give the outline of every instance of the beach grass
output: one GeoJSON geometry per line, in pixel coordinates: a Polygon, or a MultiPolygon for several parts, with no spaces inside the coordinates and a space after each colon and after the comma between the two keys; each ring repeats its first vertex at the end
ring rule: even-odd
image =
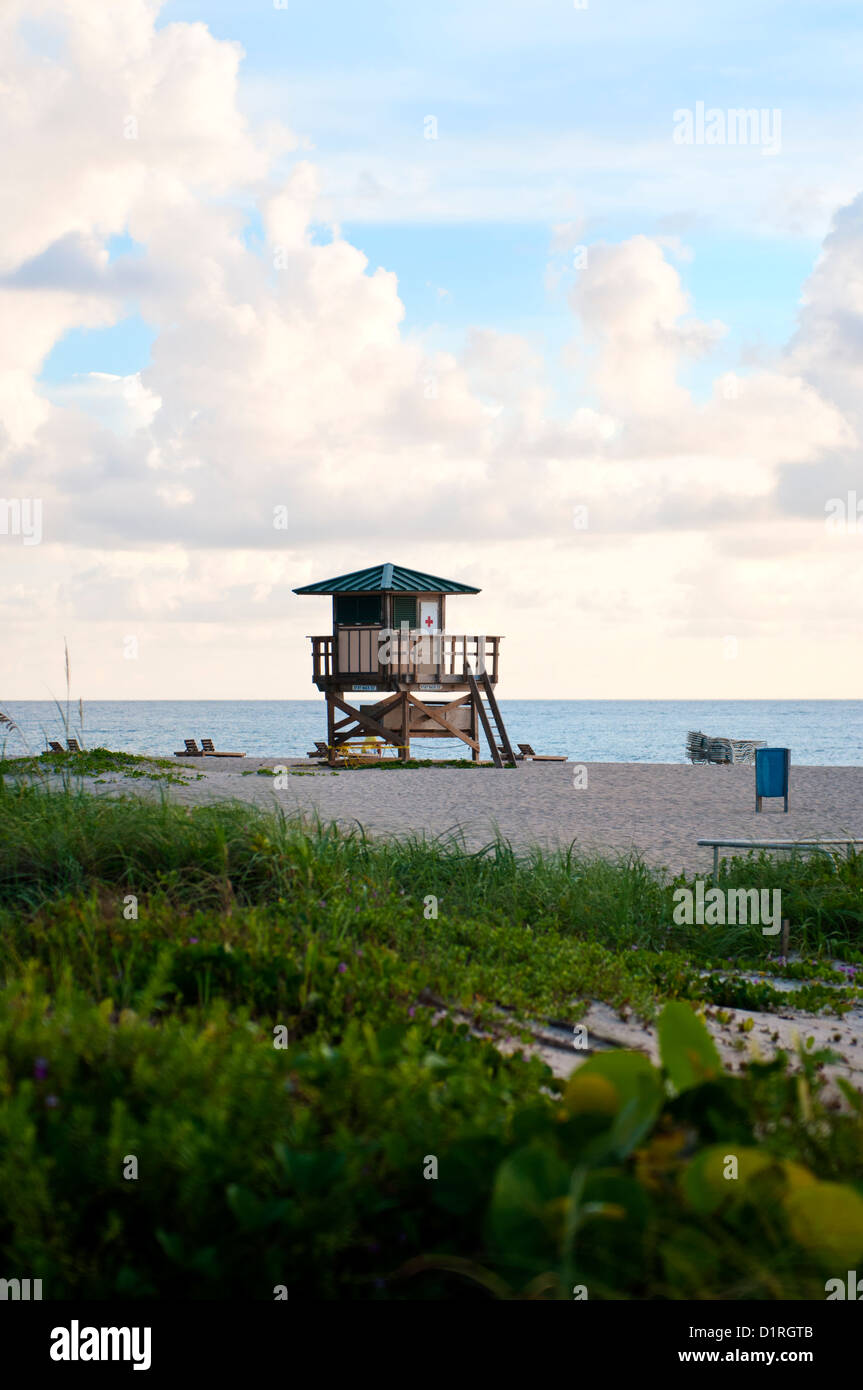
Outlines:
{"type": "MultiPolygon", "coordinates": [[[[571,1298],[574,1284],[596,1297],[818,1297],[833,1263],[863,1255],[863,1199],[855,1188],[863,1157],[862,1101],[846,1086],[847,1112],[821,1101],[819,1075],[829,1055],[802,1050],[793,1075],[784,1056],[726,1075],[689,1003],[728,1003],[740,980],[704,980],[697,933],[671,927],[671,886],[634,856],[614,862],[562,853],[519,856],[501,840],[473,853],[456,838],[380,840],[228,801],[191,809],[167,800],[92,796],[70,782],[54,788],[0,780],[0,1182],[17,1197],[0,1219],[0,1257],[46,1281],[46,1297],[273,1297],[276,1286],[317,1298],[571,1298]],[[535,1057],[507,1056],[469,1032],[468,1023],[516,1038],[527,1019],[575,1022],[590,998],[660,1021],[663,1071],[629,1052],[594,1056],[565,1088],[535,1057]],[[710,1165],[731,1146],[744,1157],[745,1179],[730,1201],[710,1165]],[[818,1223],[799,1208],[821,1203],[818,1223]]],[[[858,939],[856,862],[764,862],[755,866],[766,881],[778,875],[812,915],[812,947],[858,939]]],[[[824,989],[811,1006],[852,995],[824,989]]],[[[815,964],[797,963],[804,987],[815,964]]]]}
{"type": "Polygon", "coordinates": [[[69,785],[83,778],[99,778],[111,774],[125,778],[184,783],[198,775],[184,764],[179,764],[174,760],[147,755],[136,755],[97,747],[92,749],[49,751],[12,757],[0,757],[0,777],[6,780],[19,778],[44,780],[51,776],[58,776],[69,785]]]}

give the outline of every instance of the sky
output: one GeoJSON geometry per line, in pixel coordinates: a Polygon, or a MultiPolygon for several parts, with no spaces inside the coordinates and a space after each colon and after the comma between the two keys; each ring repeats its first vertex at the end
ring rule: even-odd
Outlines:
{"type": "Polygon", "coordinates": [[[74,696],[86,699],[311,698],[310,634],[329,630],[329,600],[294,596],[294,587],[386,561],[476,585],[483,592],[447,602],[448,630],[502,634],[500,695],[506,698],[856,698],[863,689],[863,472],[859,466],[863,380],[863,36],[856,2],[673,0],[438,0],[434,6],[332,0],[2,0],[0,37],[0,700],[40,699],[63,687],[63,639],[71,649],[74,696]]]}

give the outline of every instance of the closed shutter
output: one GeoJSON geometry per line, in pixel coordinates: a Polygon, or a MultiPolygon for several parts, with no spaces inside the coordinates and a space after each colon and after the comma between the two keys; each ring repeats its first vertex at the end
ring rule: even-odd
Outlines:
{"type": "Polygon", "coordinates": [[[404,623],[411,629],[416,629],[416,597],[407,595],[394,595],[393,602],[393,626],[397,631],[404,623]]]}

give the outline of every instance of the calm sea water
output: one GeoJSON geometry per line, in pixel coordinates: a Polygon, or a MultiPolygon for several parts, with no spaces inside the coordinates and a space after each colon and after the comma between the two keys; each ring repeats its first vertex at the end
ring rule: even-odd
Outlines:
{"type": "MultiPolygon", "coordinates": [[[[773,745],[790,747],[793,763],[819,765],[857,765],[863,760],[863,701],[500,701],[501,709],[512,742],[530,742],[538,753],[562,753],[579,762],[684,762],[687,730],[700,730],[709,735],[762,739],[773,745]]],[[[261,756],[302,755],[327,734],[324,700],[291,701],[94,701],[84,706],[84,740],[87,746],[166,755],[183,746],[184,737],[212,737],[217,747],[261,756]]],[[[63,738],[62,725],[53,702],[18,702],[6,706],[35,750],[44,746],[44,737],[63,738]]],[[[438,758],[463,756],[467,751],[461,742],[446,740],[418,740],[414,745],[415,755],[438,758]]],[[[4,734],[7,754],[26,751],[19,736],[4,734]]],[[[72,721],[77,732],[77,706],[73,706],[72,721]]]]}

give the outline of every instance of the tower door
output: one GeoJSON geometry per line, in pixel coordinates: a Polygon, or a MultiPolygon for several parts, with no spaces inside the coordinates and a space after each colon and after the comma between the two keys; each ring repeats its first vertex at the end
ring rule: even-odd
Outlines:
{"type": "Polygon", "coordinates": [[[430,633],[438,631],[440,627],[440,599],[433,599],[429,600],[423,599],[420,603],[420,618],[419,627],[425,633],[430,633]]]}

